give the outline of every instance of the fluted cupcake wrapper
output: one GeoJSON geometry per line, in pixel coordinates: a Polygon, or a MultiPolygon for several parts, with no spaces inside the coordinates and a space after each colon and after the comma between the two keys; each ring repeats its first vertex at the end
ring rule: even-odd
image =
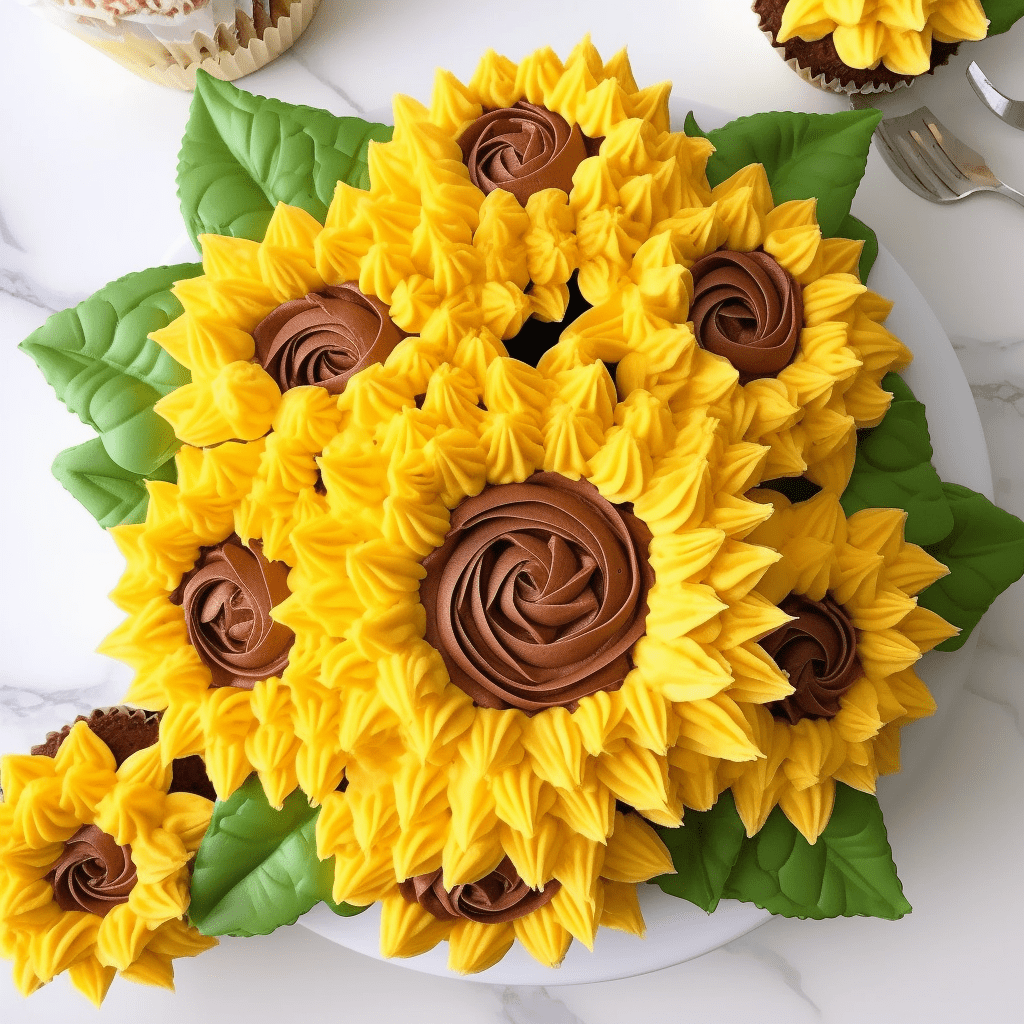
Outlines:
{"type": "Polygon", "coordinates": [[[292,46],[308,25],[320,4],[320,0],[271,0],[269,19],[262,4],[254,2],[252,16],[241,10],[236,10],[233,24],[221,24],[212,32],[196,32],[189,40],[179,41],[127,33],[119,38],[107,38],[72,21],[61,22],[62,26],[140,77],[164,85],[188,91],[195,90],[196,72],[200,69],[221,80],[233,81],[262,68],[292,46]]]}

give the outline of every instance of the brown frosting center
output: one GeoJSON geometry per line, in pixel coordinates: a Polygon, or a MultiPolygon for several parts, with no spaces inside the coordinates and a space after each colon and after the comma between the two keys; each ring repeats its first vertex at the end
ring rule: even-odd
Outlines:
{"type": "Polygon", "coordinates": [[[463,132],[458,141],[472,182],[486,194],[499,188],[510,192],[524,207],[531,195],[548,188],[558,188],[568,193],[572,187],[572,177],[577,167],[588,155],[586,139],[577,125],[570,126],[560,115],[542,106],[520,101],[511,107],[492,110],[479,117],[463,132]]]}
{"type": "Polygon", "coordinates": [[[84,825],[66,842],[62,853],[46,877],[52,886],[55,901],[63,911],[83,911],[104,917],[115,906],[126,902],[138,879],[129,846],[119,846],[114,839],[94,825],[84,825]]]}
{"type": "Polygon", "coordinates": [[[794,358],[803,320],[803,306],[800,286],[773,257],[762,251],[746,253],[720,250],[701,258],[692,266],[693,290],[691,316],[697,341],[705,349],[728,359],[739,372],[741,384],[757,378],[776,376],[794,358]]]}
{"type": "Polygon", "coordinates": [[[545,472],[535,474],[523,483],[492,486],[461,503],[454,511],[444,543],[424,560],[427,575],[419,589],[426,612],[426,639],[443,655],[451,680],[485,708],[519,708],[532,713],[554,705],[574,709],[581,698],[601,690],[617,690],[632,667],[630,655],[633,645],[644,634],[648,591],[654,580],[647,553],[651,534],[627,506],[609,503],[592,484],[545,472]]]}
{"type": "Polygon", "coordinates": [[[440,920],[466,919],[480,923],[502,923],[526,916],[550,901],[562,886],[557,880],[550,881],[540,890],[531,889],[521,878],[510,859],[506,856],[497,868],[479,881],[457,886],[450,890],[444,890],[441,870],[417,876],[399,883],[399,891],[409,903],[418,903],[440,920]]]}
{"type": "Polygon", "coordinates": [[[212,687],[234,686],[251,691],[257,682],[280,674],[288,663],[288,653],[295,636],[289,628],[271,619],[270,610],[289,596],[287,581],[288,567],[284,562],[267,560],[263,555],[261,542],[253,540],[247,548],[235,534],[219,544],[202,549],[196,565],[185,574],[170,600],[183,607],[189,640],[213,675],[212,687]]]}
{"type": "Polygon", "coordinates": [[[351,376],[367,366],[384,361],[406,334],[390,320],[388,307],[374,297],[363,294],[354,283],[349,282],[281,304],[256,326],[254,333],[256,359],[275,380],[282,392],[296,386],[319,385],[332,394],[341,394],[351,376]]]}
{"type": "Polygon", "coordinates": [[[760,644],[782,669],[786,671],[795,690],[792,695],[766,705],[776,718],[785,717],[794,725],[804,718],[834,718],[840,710],[840,699],[863,674],[856,652],[857,644],[854,626],[847,612],[828,594],[820,603],[792,593],[781,604],[781,609],[795,618],[761,640],[760,644]]]}

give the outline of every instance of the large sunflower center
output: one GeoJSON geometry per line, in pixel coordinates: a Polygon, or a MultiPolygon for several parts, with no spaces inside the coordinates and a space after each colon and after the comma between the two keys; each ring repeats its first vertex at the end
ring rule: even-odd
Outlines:
{"type": "Polygon", "coordinates": [[[489,487],[456,507],[445,542],[423,561],[427,574],[419,590],[426,613],[426,638],[442,655],[452,680],[481,706],[535,711],[552,706],[574,707],[581,698],[601,690],[617,690],[632,667],[631,648],[644,633],[648,591],[654,580],[647,554],[651,534],[626,506],[611,504],[587,481],[572,481],[556,473],[536,473],[524,483],[489,487]]]}
{"type": "Polygon", "coordinates": [[[258,540],[245,547],[235,534],[216,546],[203,548],[193,568],[185,574],[170,600],[183,607],[189,641],[212,673],[214,687],[229,685],[251,690],[257,682],[280,674],[288,663],[288,652],[294,640],[292,631],[271,618],[271,609],[289,596],[287,581],[288,568],[285,563],[266,559],[258,540]]]}
{"type": "Polygon", "coordinates": [[[782,700],[766,705],[775,718],[787,718],[793,725],[805,718],[834,718],[840,710],[840,699],[863,674],[858,658],[855,629],[846,611],[828,594],[820,602],[792,593],[781,604],[781,609],[795,618],[760,641],[761,645],[788,674],[796,692],[782,700]]]}
{"type": "Polygon", "coordinates": [[[62,853],[46,877],[53,888],[55,902],[63,911],[82,911],[104,917],[114,906],[127,902],[137,882],[137,875],[129,847],[118,845],[114,838],[103,832],[96,825],[84,825],[65,844],[62,853]]]}

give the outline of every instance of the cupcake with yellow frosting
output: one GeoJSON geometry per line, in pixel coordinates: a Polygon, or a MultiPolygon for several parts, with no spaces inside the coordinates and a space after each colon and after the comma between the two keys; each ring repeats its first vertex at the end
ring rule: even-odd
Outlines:
{"type": "Polygon", "coordinates": [[[5,797],[0,805],[0,955],[13,961],[15,985],[26,996],[65,971],[75,987],[99,1006],[116,974],[136,982],[173,989],[173,959],[196,955],[217,943],[188,924],[190,865],[209,824],[213,808],[201,771],[162,761],[153,716],[125,708],[99,710],[50,736],[29,755],[4,757],[0,763],[0,783],[5,797]]]}
{"type": "Polygon", "coordinates": [[[957,51],[960,42],[981,40],[987,36],[989,23],[981,0],[755,0],[753,8],[760,18],[760,26],[784,58],[806,80],[822,88],[845,93],[869,93],[889,90],[912,83],[916,77],[933,71],[957,51]]]}

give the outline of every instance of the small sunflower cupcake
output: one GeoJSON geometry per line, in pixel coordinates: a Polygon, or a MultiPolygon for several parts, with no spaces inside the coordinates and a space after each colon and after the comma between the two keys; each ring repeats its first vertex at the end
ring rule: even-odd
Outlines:
{"type": "Polygon", "coordinates": [[[101,645],[100,651],[127,663],[137,672],[125,700],[144,709],[162,712],[159,749],[165,763],[200,754],[218,798],[225,799],[255,770],[260,772],[269,799],[278,807],[295,787],[294,738],[289,727],[282,736],[278,721],[290,722],[287,688],[280,678],[304,650],[295,648],[293,631],[272,617],[272,610],[288,596],[288,565],[265,550],[261,537],[238,533],[241,502],[255,489],[265,445],[261,442],[230,442],[205,450],[186,448],[178,454],[179,483],[149,483],[150,499],[145,524],[117,527],[110,531],[127,559],[128,568],[111,597],[129,616],[101,645]]]}
{"type": "Polygon", "coordinates": [[[836,781],[873,794],[878,776],[899,771],[899,731],[903,725],[934,713],[935,703],[913,667],[923,654],[958,631],[936,614],[918,605],[915,596],[949,570],[902,535],[906,514],[900,509],[864,509],[847,519],[836,496],[823,492],[795,506],[775,491],[756,492],[776,507],[772,517],[751,535],[782,554],[758,584],[755,591],[791,618],[759,643],[787,675],[795,691],[781,700],[742,708],[765,758],[745,766],[721,762],[719,782],[730,789],[749,836],[758,832],[776,804],[811,844],[815,842],[831,816],[836,781]]]}
{"type": "Polygon", "coordinates": [[[892,399],[879,385],[886,372],[904,368],[912,359],[906,347],[882,325],[892,305],[867,289],[856,275],[863,242],[822,238],[813,198],[775,205],[763,165],[753,163],[712,189],[709,207],[682,210],[658,225],[658,232],[637,251],[630,270],[602,303],[583,313],[542,358],[540,367],[550,373],[597,360],[615,364],[618,390],[624,397],[634,388],[669,396],[673,407],[703,407],[729,423],[740,438],[769,447],[764,478],[805,475],[818,486],[840,494],[848,482],[854,463],[857,429],[879,424],[892,399]]]}
{"type": "Polygon", "coordinates": [[[840,93],[873,93],[911,84],[915,78],[947,62],[961,42],[985,39],[989,23],[980,0],[852,0],[754,0],[753,9],[759,17],[762,30],[786,61],[806,80],[819,87],[840,93]]]}
{"type": "Polygon", "coordinates": [[[99,1006],[116,974],[137,982],[173,988],[173,958],[196,955],[217,943],[188,925],[184,918],[189,902],[189,866],[210,821],[213,806],[202,768],[193,763],[164,764],[156,740],[155,717],[125,708],[99,710],[47,738],[31,755],[3,757],[0,770],[4,801],[0,805],[0,952],[13,961],[16,986],[26,996],[66,970],[74,986],[99,1006]]]}

